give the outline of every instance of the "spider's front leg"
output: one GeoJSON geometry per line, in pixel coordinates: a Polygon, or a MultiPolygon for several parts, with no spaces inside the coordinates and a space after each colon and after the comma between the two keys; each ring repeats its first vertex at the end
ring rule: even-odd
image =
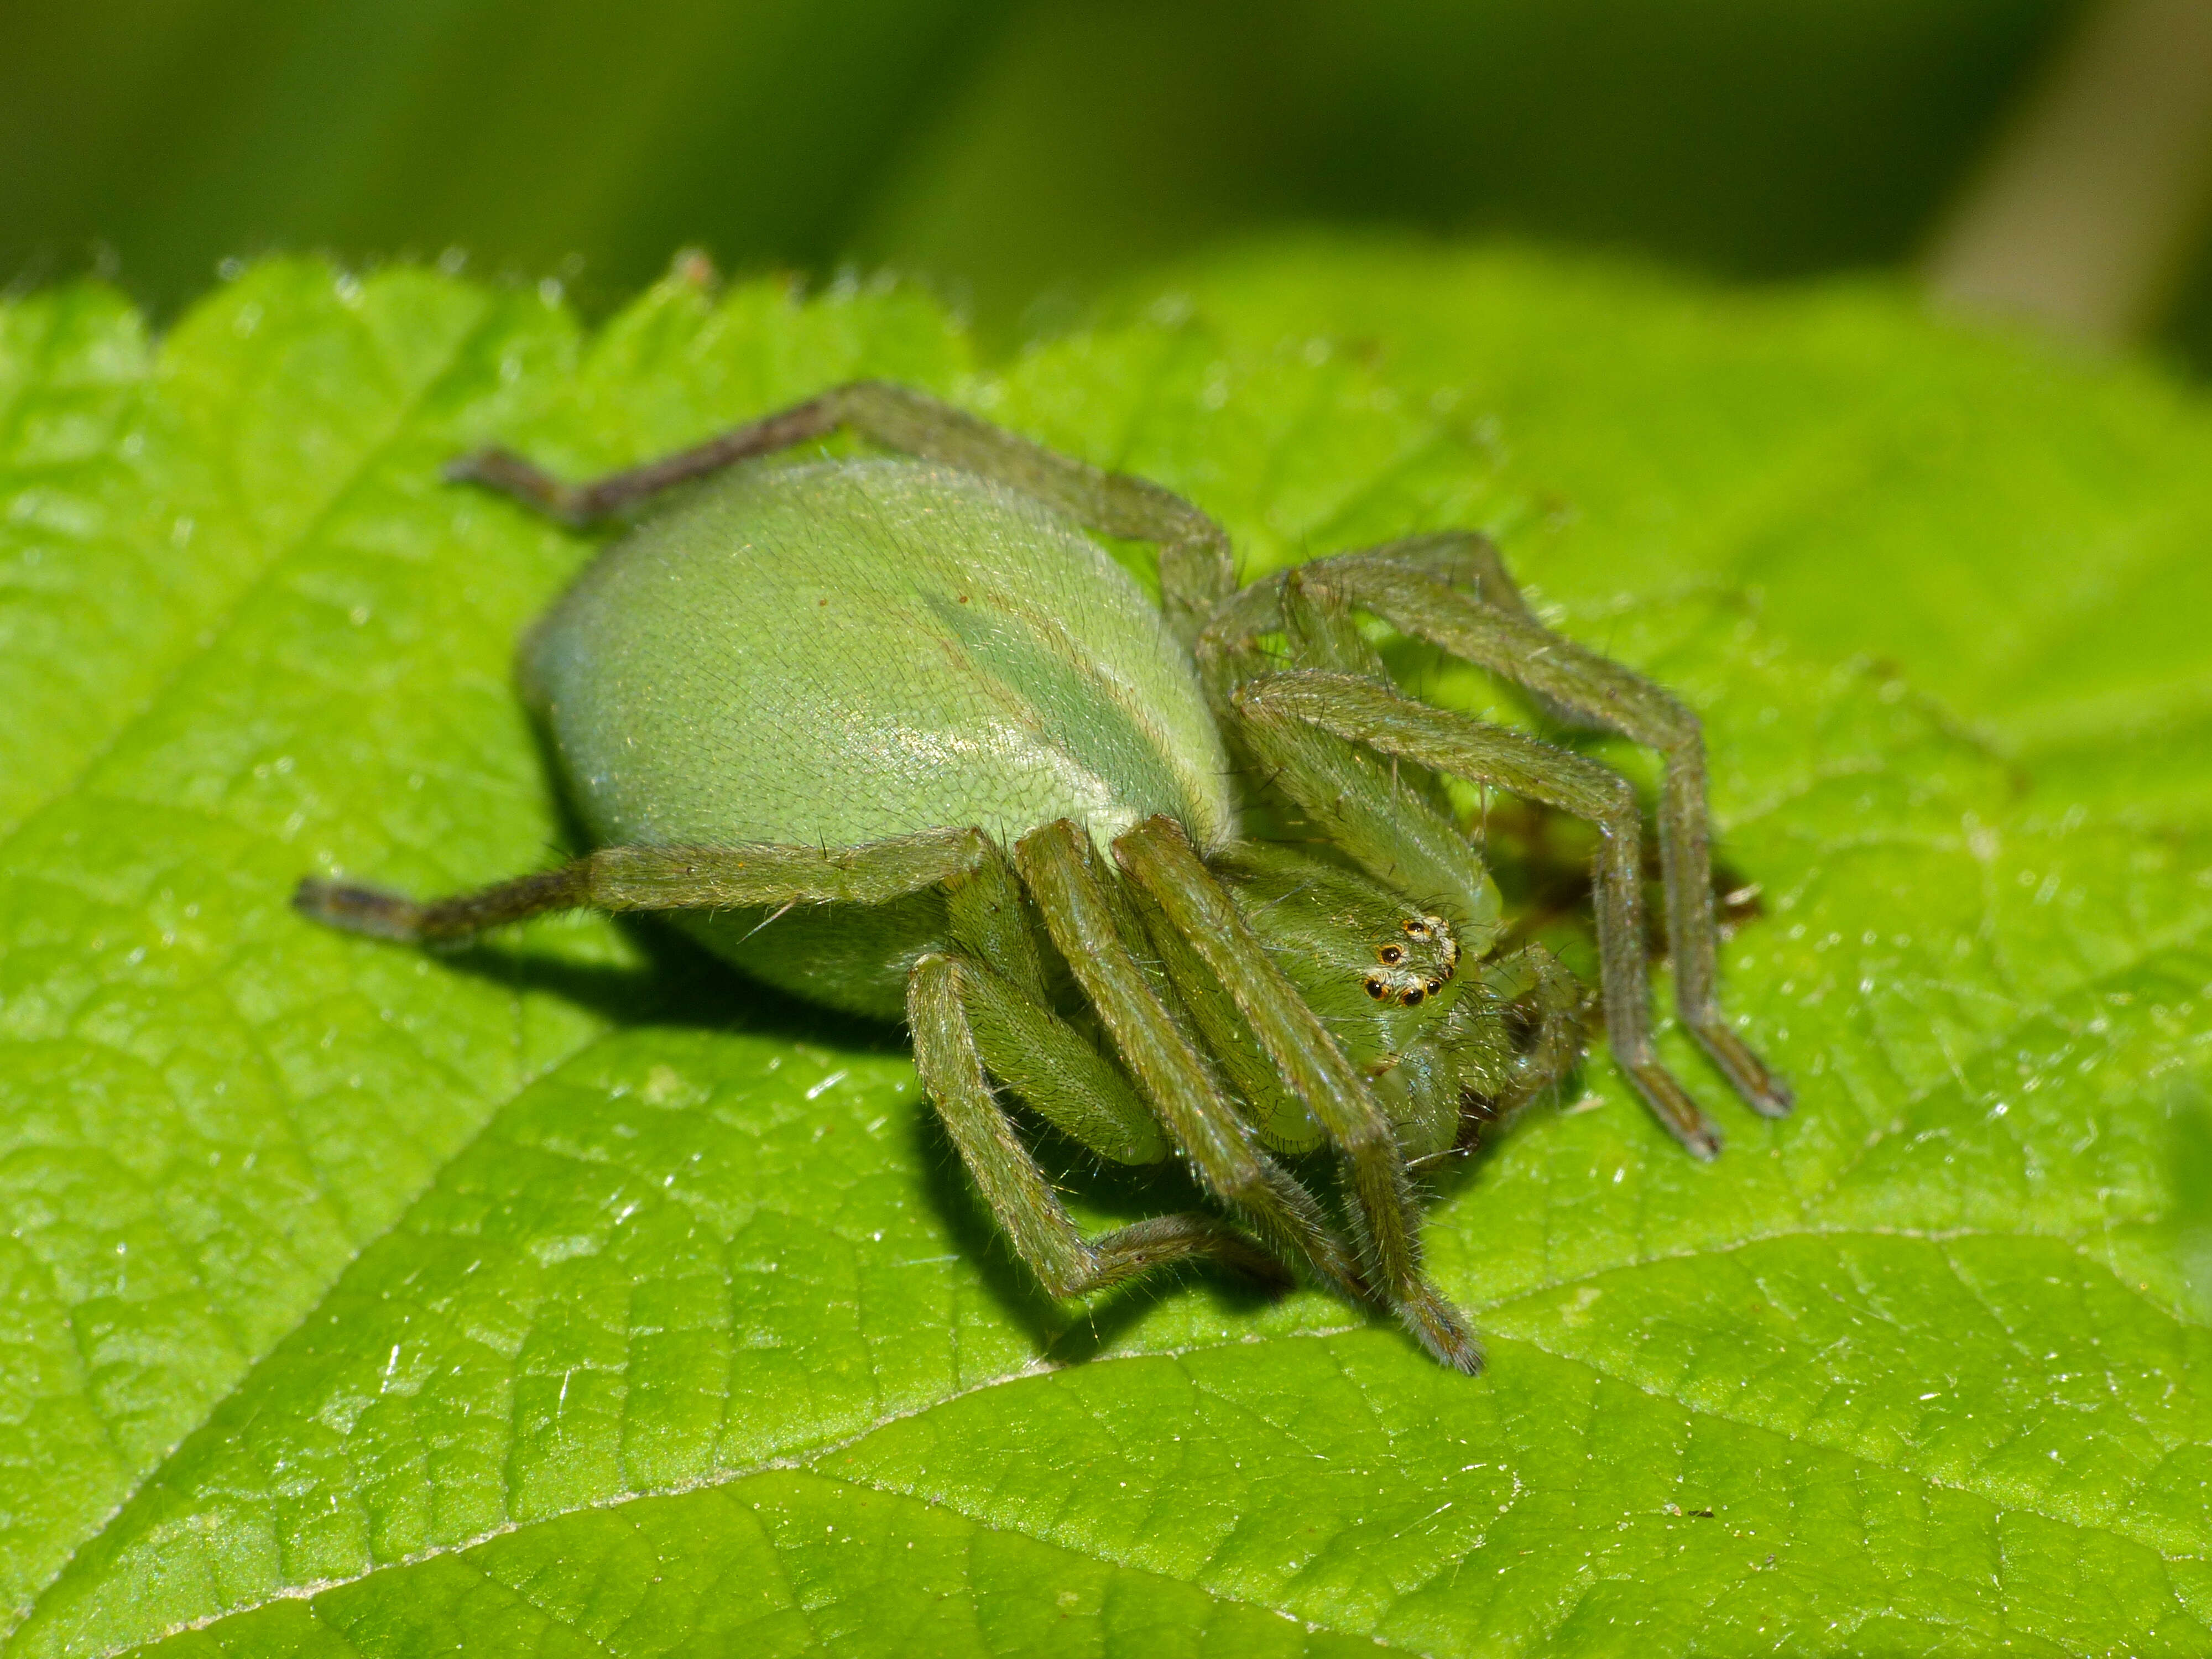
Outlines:
{"type": "MultiPolygon", "coordinates": [[[[1206,1185],[1287,1258],[1307,1261],[1320,1276],[1346,1294],[1364,1300],[1371,1294],[1357,1265],[1310,1193],[1259,1146],[1214,1074],[1172,1015],[1131,950],[1126,930],[1140,924],[1121,917],[1101,873],[1092,867],[1087,834],[1063,819],[1030,833],[1015,848],[1018,869],[1055,945],[1111,1036],[1126,1066],[1176,1146],[1206,1185]]],[[[1479,1367],[1479,1353],[1454,1361],[1468,1370],[1479,1367]]]]}
{"type": "Polygon", "coordinates": [[[1121,1282],[1159,1267],[1195,1257],[1214,1260],[1278,1288],[1290,1282],[1283,1267],[1234,1230],[1207,1216],[1188,1213],[1152,1218],[1088,1240],[1083,1236],[990,1086],[994,1076],[1048,1121],[1103,1158],[1127,1164],[1156,1164],[1168,1154],[1168,1142],[1121,1075],[1047,1006],[1042,969],[1021,901],[1019,881],[1003,853],[988,841],[975,865],[945,884],[954,941],[965,955],[928,954],[915,963],[908,987],[908,1012],[918,1073],[970,1175],[1016,1251],[1051,1296],[1071,1297],[1121,1282]]]}
{"type": "Polygon", "coordinates": [[[1042,1115],[1104,1157],[1132,1164],[1154,1163],[1168,1151],[1158,1130],[1123,1082],[1073,1030],[991,969],[958,957],[932,953],[918,961],[908,984],[908,1009],[918,1073],[971,1177],[1018,1255],[1052,1297],[1068,1297],[1113,1285],[1158,1267],[1195,1258],[1215,1260],[1279,1288],[1290,1282],[1282,1267],[1231,1228],[1203,1214],[1184,1213],[1147,1218],[1091,1240],[1082,1234],[989,1085],[995,1075],[1042,1115]]]}
{"type": "Polygon", "coordinates": [[[1480,1348],[1463,1318],[1422,1275],[1417,1213],[1406,1167],[1392,1126],[1328,1030],[1267,952],[1173,820],[1161,816],[1139,824],[1114,842],[1115,856],[1171,929],[1189,945],[1250,1029],[1286,1085],[1306,1104],[1342,1153],[1373,1290],[1437,1358],[1470,1373],[1481,1366],[1480,1348]]]}
{"type": "Polygon", "coordinates": [[[1640,863],[1641,817],[1634,791],[1625,779],[1592,761],[1516,732],[1415,701],[1370,678],[1314,671],[1258,677],[1239,689],[1236,700],[1253,748],[1280,767],[1286,790],[1314,793],[1320,806],[1335,784],[1329,774],[1302,763],[1311,729],[1558,808],[1595,823],[1601,834],[1595,893],[1603,999],[1610,1048],[1660,1121],[1695,1156],[1710,1159],[1720,1148],[1718,1130],[1659,1059],[1650,1030],[1648,973],[1644,957],[1640,863]]]}
{"type": "Polygon", "coordinates": [[[1489,603],[1401,560],[1346,557],[1314,574],[1350,606],[1373,612],[1398,629],[1500,675],[1575,717],[1577,723],[1614,732],[1660,751],[1665,760],[1659,824],[1669,947],[1681,1020],[1747,1103],[1766,1116],[1786,1115],[1794,1102],[1791,1091],[1739,1037],[1718,1000],[1717,929],[1713,903],[1705,754],[1701,728],[1695,714],[1650,681],[1542,626],[1520,604],[1489,603]]]}

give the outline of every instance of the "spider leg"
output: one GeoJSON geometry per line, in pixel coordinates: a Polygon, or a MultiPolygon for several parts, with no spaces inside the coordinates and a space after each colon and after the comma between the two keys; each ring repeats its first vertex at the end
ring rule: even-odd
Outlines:
{"type": "Polygon", "coordinates": [[[1144,479],[1108,471],[1066,457],[925,394],[885,382],[860,380],[834,388],[803,403],[738,426],[689,449],[581,484],[563,483],[512,452],[495,448],[459,459],[447,468],[447,478],[495,489],[571,526],[588,525],[737,462],[817,440],[842,428],[888,449],[962,468],[1042,501],[1101,533],[1157,543],[1164,599],[1170,624],[1188,646],[1206,618],[1235,588],[1227,537],[1217,523],[1183,498],[1144,479]]]}
{"type": "Polygon", "coordinates": [[[1039,1000],[1043,980],[1006,857],[980,830],[931,831],[842,849],[771,845],[720,848],[609,847],[560,867],[427,904],[376,890],[315,879],[301,882],[294,904],[308,916],[350,931],[421,945],[464,945],[483,929],[557,909],[686,909],[824,902],[878,903],[943,884],[956,939],[999,967],[933,952],[919,961],[909,980],[908,1002],[921,1077],[974,1178],[1021,1256],[1054,1296],[1066,1296],[1114,1283],[1167,1262],[1206,1255],[1279,1284],[1281,1266],[1218,1221],[1191,1214],[1150,1219],[1092,1242],[1083,1238],[990,1091],[984,1065],[1048,1120],[1103,1156],[1129,1164],[1156,1162],[1168,1152],[1158,1127],[1113,1068],[1039,1000]]]}
{"type": "Polygon", "coordinates": [[[1273,631],[1285,622],[1283,602],[1286,589],[1297,583],[1355,583],[1373,567],[1395,567],[1456,588],[1472,589],[1480,601],[1537,622],[1494,544],[1481,532],[1449,530],[1415,535],[1370,547],[1320,557],[1264,576],[1237,591],[1213,611],[1203,635],[1218,646],[1273,631]]]}
{"type": "Polygon", "coordinates": [[[1094,1046],[1054,1012],[1017,872],[1006,854],[987,838],[984,852],[974,866],[944,883],[952,939],[961,958],[939,974],[953,981],[968,1032],[990,1073],[1054,1125],[1101,1156],[1125,1164],[1153,1164],[1170,1152],[1157,1120],[1142,1105],[1121,1073],[1099,1055],[1094,1046]]]}
{"type": "MultiPolygon", "coordinates": [[[[1157,1164],[1170,1151],[1158,1121],[1146,1110],[1124,1077],[1067,1023],[988,966],[966,957],[933,953],[924,959],[946,964],[932,971],[959,1004],[968,1043],[975,1048],[989,1074],[1062,1132],[1105,1158],[1131,1166],[1157,1164]]],[[[909,984],[909,1014],[916,994],[909,984]]]]}
{"type": "MultiPolygon", "coordinates": [[[[1321,834],[1377,879],[1446,913],[1471,955],[1483,956],[1502,930],[1502,900],[1482,863],[1424,779],[1410,781],[1363,748],[1309,723],[1253,726],[1239,712],[1239,687],[1281,666],[1232,635],[1209,628],[1198,650],[1225,734],[1243,745],[1261,776],[1283,788],[1321,834]]],[[[1313,589],[1292,573],[1274,582],[1266,628],[1284,632],[1296,667],[1359,675],[1389,684],[1388,670],[1330,588],[1313,589]]]]}
{"type": "MultiPolygon", "coordinates": [[[[1281,779],[1295,779],[1310,816],[1325,819],[1332,839],[1379,878],[1452,911],[1464,948],[1482,956],[1498,933],[1498,898],[1482,866],[1449,817],[1448,805],[1429,770],[1394,755],[1387,775],[1364,747],[1304,722],[1249,726],[1238,716],[1232,689],[1229,725],[1281,779]],[[1471,893],[1483,908],[1468,915],[1471,893]],[[1462,884],[1456,904],[1447,896],[1462,884]]],[[[1293,568],[1269,580],[1290,661],[1297,668],[1361,676],[1385,687],[1392,683],[1387,664],[1354,623],[1341,594],[1323,580],[1331,568],[1396,562],[1522,604],[1490,543],[1472,532],[1441,532],[1293,568]]],[[[1485,969],[1492,988],[1527,1020],[1526,1038],[1503,1091],[1490,1103],[1492,1115],[1509,1115],[1572,1068],[1582,1053],[1581,1013],[1588,998],[1579,981],[1540,946],[1530,946],[1485,969]]],[[[1211,631],[1201,650],[1219,649],[1220,635],[1211,631]]]]}
{"type": "Polygon", "coordinates": [[[1526,613],[1484,602],[1404,566],[1376,560],[1329,577],[1350,604],[1573,711],[1581,720],[1658,750],[1665,759],[1659,825],[1669,945],[1681,1019],[1746,1101],[1765,1115],[1784,1115],[1794,1103],[1791,1091],[1737,1036],[1719,1002],[1705,754],[1698,717],[1650,681],[1541,626],[1526,613]]]}
{"type": "Polygon", "coordinates": [[[819,902],[881,903],[968,873],[993,854],[989,839],[978,829],[931,830],[844,848],[767,844],[707,847],[620,846],[603,848],[562,866],[437,901],[418,902],[378,889],[312,878],[301,880],[293,896],[294,908],[315,920],[346,931],[408,943],[451,946],[466,945],[483,930],[553,911],[581,908],[614,911],[723,908],[819,902]]]}
{"type": "Polygon", "coordinates": [[[1354,1199],[1353,1212],[1374,1291],[1437,1358],[1470,1374],[1481,1367],[1481,1351],[1464,1320],[1422,1275],[1416,1212],[1402,1155],[1388,1120],[1317,1016],[1271,959],[1173,819],[1156,816],[1121,836],[1114,843],[1115,858],[1178,933],[1191,945],[1245,1019],[1285,1080],[1325,1127],[1344,1157],[1354,1199]]]}
{"type": "Polygon", "coordinates": [[[1018,866],[1044,919],[1047,930],[1106,1028],[1143,1096],[1151,1102],[1170,1139],[1211,1190],[1286,1256],[1308,1261],[1325,1280],[1360,1300],[1370,1296],[1350,1252],[1331,1230],[1317,1201],[1296,1179],[1258,1147],[1232,1103],[1133,953],[1107,886],[1091,864],[1088,837],[1078,825],[1062,819],[1030,833],[1014,849],[1018,866]]]}
{"type": "Polygon", "coordinates": [[[1166,1152],[1158,1131],[1119,1078],[1074,1033],[986,967],[933,952],[917,962],[908,983],[908,1010],[921,1079],[980,1192],[1018,1255],[1051,1296],[1066,1298],[1118,1283],[1162,1266],[1194,1258],[1214,1259],[1279,1285],[1287,1281],[1281,1266],[1232,1229],[1211,1218],[1187,1213],[1148,1218],[1091,1240],[1085,1238],[991,1090],[986,1066],[1041,1112],[1098,1151],[1128,1162],[1150,1161],[1166,1152]],[[1149,1133],[1150,1146],[1128,1146],[1131,1131],[1149,1133]]]}
{"type": "MultiPolygon", "coordinates": [[[[1608,1041],[1613,1053],[1660,1121],[1695,1155],[1709,1159],[1719,1150],[1719,1132],[1658,1059],[1650,1029],[1649,983],[1643,943],[1639,810],[1633,789],[1624,778],[1597,763],[1522,733],[1418,702],[1364,677],[1303,671],[1260,678],[1239,688],[1237,702],[1258,744],[1304,725],[1558,808],[1594,823],[1602,834],[1596,881],[1597,925],[1608,1041]]],[[[1287,772],[1284,782],[1294,793],[1314,781],[1287,772]]]]}

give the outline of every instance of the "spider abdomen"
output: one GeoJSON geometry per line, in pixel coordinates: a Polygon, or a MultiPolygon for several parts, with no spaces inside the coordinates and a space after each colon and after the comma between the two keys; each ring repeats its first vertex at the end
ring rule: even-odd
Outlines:
{"type": "MultiPolygon", "coordinates": [[[[1048,507],[963,471],[906,460],[861,460],[736,469],[604,551],[526,643],[522,675],[586,827],[599,844],[848,846],[934,828],[981,826],[1006,847],[1038,826],[1066,817],[1085,825],[1098,845],[1154,813],[1175,817],[1200,848],[1220,845],[1234,830],[1228,765],[1189,658],[1133,580],[1097,544],[1048,507]]],[[[913,960],[942,944],[942,903],[920,896],[866,915],[789,915],[757,935],[760,915],[737,912],[686,923],[709,946],[784,988],[837,1006],[896,1018],[913,960]]]]}

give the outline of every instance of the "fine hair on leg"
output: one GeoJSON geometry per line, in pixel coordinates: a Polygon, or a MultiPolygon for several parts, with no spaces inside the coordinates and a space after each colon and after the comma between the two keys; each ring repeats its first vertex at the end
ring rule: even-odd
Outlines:
{"type": "Polygon", "coordinates": [[[1417,1213],[1404,1162],[1390,1123],[1321,1020],[1272,960],[1173,819],[1156,816],[1122,835],[1114,844],[1115,858],[1173,928],[1193,947],[1255,1035],[1284,1081],[1324,1127],[1343,1158],[1358,1237],[1371,1288],[1437,1358],[1465,1372],[1480,1370],[1482,1352],[1464,1320],[1421,1273],[1417,1213]]]}
{"type": "Polygon", "coordinates": [[[957,970],[953,978],[969,1037],[990,1074],[1045,1120],[1102,1158],[1130,1166],[1156,1164],[1167,1157],[1170,1149],[1157,1120],[1146,1109],[1124,1077],[1066,1022],[990,968],[966,959],[950,958],[957,970]]]}
{"type": "Polygon", "coordinates": [[[1092,866],[1087,833],[1064,818],[1030,833],[1015,848],[1016,862],[1052,937],[1120,1053],[1122,1062],[1175,1144],[1206,1187],[1286,1257],[1308,1262],[1324,1280],[1361,1300],[1370,1297],[1352,1256],[1328,1224],[1320,1205],[1296,1179],[1257,1146],[1238,1112],[1183,1029],[1170,1013],[1130,951],[1099,874],[1092,866]]]}
{"type": "MultiPolygon", "coordinates": [[[[1215,1260],[1279,1287],[1288,1283],[1281,1265],[1214,1218],[1187,1213],[1153,1218],[1086,1240],[992,1091],[969,1012],[987,969],[935,952],[919,960],[908,981],[908,1008],[918,1074],[979,1192],[1017,1254],[1052,1297],[1066,1298],[1122,1282],[1161,1267],[1198,1258],[1215,1260]]],[[[1006,995],[1019,995],[1000,979],[1006,995]]]]}

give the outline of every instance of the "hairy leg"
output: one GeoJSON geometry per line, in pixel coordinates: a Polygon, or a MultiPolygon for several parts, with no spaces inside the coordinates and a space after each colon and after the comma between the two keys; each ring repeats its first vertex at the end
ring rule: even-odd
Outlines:
{"type": "Polygon", "coordinates": [[[1317,1016],[1273,963],[1173,820],[1158,816],[1127,832],[1114,842],[1115,857],[1177,933],[1193,946],[1251,1028],[1283,1079],[1320,1121],[1344,1156],[1371,1284],[1410,1330],[1442,1361],[1470,1374],[1481,1369],[1481,1350],[1463,1319],[1422,1276],[1417,1218],[1404,1163],[1389,1122],[1317,1016]]]}
{"type": "Polygon", "coordinates": [[[1705,764],[1701,729],[1696,716],[1651,682],[1541,626],[1523,611],[1491,605],[1405,566],[1376,561],[1334,571],[1326,578],[1350,603],[1574,712],[1583,723],[1615,732],[1662,751],[1665,770],[1659,822],[1668,937],[1681,1018],[1738,1091],[1755,1109],[1771,1116],[1787,1113],[1794,1099],[1790,1090],[1736,1035],[1717,996],[1717,933],[1712,898],[1705,764]]]}
{"type": "Polygon", "coordinates": [[[1215,648],[1237,644],[1285,627],[1282,603],[1286,586],[1297,583],[1356,582],[1374,567],[1392,567],[1471,592],[1481,602],[1537,622],[1493,543],[1479,531],[1449,530],[1416,535],[1366,548],[1325,556],[1267,575],[1240,589],[1216,609],[1202,635],[1215,648]]]}
{"type": "Polygon", "coordinates": [[[1087,836],[1072,822],[1061,820],[1031,832],[1014,849],[1023,878],[1039,906],[1048,930],[1120,1051],[1122,1060],[1173,1141],[1207,1187],[1287,1257],[1308,1261],[1322,1278],[1356,1297],[1369,1295],[1355,1263],[1310,1194],[1259,1147],[1191,1041],[1169,1012],[1131,951],[1100,876],[1091,865],[1087,836]]]}
{"type": "Polygon", "coordinates": [[[1235,586],[1225,533],[1212,519],[1181,497],[1148,481],[1096,468],[1033,443],[927,395],[886,382],[862,381],[836,387],[801,404],[737,427],[690,449],[580,485],[562,483],[508,450],[491,449],[453,463],[447,477],[498,489],[568,523],[584,526],[743,459],[787,449],[843,428],[886,448],[962,468],[1041,500],[1103,534],[1154,542],[1158,545],[1162,587],[1170,623],[1186,644],[1235,586]]]}
{"type": "Polygon", "coordinates": [[[1085,1238],[993,1093],[985,1066],[1058,1121],[1046,1103],[1060,1100],[1054,1086],[1039,1086],[1040,1076],[1066,1067],[1066,1082],[1103,1091],[1084,1108],[1087,1114],[1117,1091],[1162,1154],[1165,1147],[1122,1083],[1069,1030],[1057,1045],[1045,1010],[1008,1012],[1023,1000],[1010,984],[973,963],[933,952],[918,961],[908,983],[908,1010],[921,1079],[980,1192],[1016,1251],[1051,1296],[1066,1297],[1113,1285],[1162,1266],[1194,1258],[1213,1259],[1279,1285],[1288,1282],[1281,1266],[1228,1226],[1207,1216],[1183,1214],[1150,1218],[1091,1239],[1085,1238]],[[987,1029],[999,1034],[993,1042],[980,1040],[987,1029]]]}
{"type": "MultiPolygon", "coordinates": [[[[1157,1162],[1168,1151],[1157,1124],[1097,1053],[1008,977],[977,963],[933,953],[916,966],[907,999],[921,1079],[979,1186],[1020,1254],[1054,1295],[1074,1295],[1194,1255],[1221,1260],[1279,1283],[1281,1266],[1220,1223],[1196,1215],[1164,1218],[1121,1230],[1092,1243],[1084,1240],[992,1096],[981,1068],[985,1063],[1044,1116],[1102,1155],[1126,1163],[1157,1162]]],[[[948,888],[956,939],[1009,963],[1014,974],[1040,988],[1042,981],[1006,858],[979,830],[932,832],[834,851],[790,846],[604,848],[559,868],[428,904],[363,887],[315,880],[303,881],[294,902],[306,915],[349,930],[416,944],[463,944],[486,928],[560,908],[672,909],[832,902],[878,903],[941,883],[948,888]]]]}
{"type": "MultiPolygon", "coordinates": [[[[1249,646],[1210,629],[1200,647],[1227,734],[1239,740],[1261,777],[1292,798],[1318,833],[1377,879],[1449,916],[1464,948],[1477,957],[1486,953],[1502,928],[1501,901],[1486,870],[1433,792],[1425,769],[1385,761],[1330,732],[1304,722],[1251,723],[1237,715],[1237,687],[1283,667],[1249,646]]],[[[1328,590],[1314,591],[1296,570],[1275,580],[1267,626],[1284,634],[1291,667],[1364,676],[1389,685],[1388,669],[1328,590]]]]}
{"type": "Polygon", "coordinates": [[[759,843],[727,847],[617,847],[600,848],[566,865],[441,900],[420,902],[384,890],[312,878],[301,880],[292,902],[301,914],[346,931],[409,943],[455,946],[467,944],[483,930],[552,911],[586,908],[611,911],[713,908],[820,902],[881,903],[967,874],[993,854],[989,840],[979,829],[930,830],[843,849],[759,843]]]}
{"type": "MultiPolygon", "coordinates": [[[[1464,910],[1470,901],[1486,908],[1455,917],[1462,945],[1478,957],[1486,952],[1498,928],[1496,895],[1481,862],[1451,820],[1447,802],[1429,769],[1394,757],[1386,771],[1364,747],[1306,723],[1232,722],[1270,767],[1297,781],[1306,799],[1330,805],[1334,841],[1385,882],[1425,896],[1466,890],[1443,908],[1464,910]]],[[[1349,605],[1325,580],[1328,568],[1341,564],[1398,563],[1526,611],[1493,546],[1478,533],[1449,532],[1419,537],[1291,569],[1270,580],[1290,667],[1359,676],[1386,688],[1393,684],[1386,663],[1352,620],[1349,605]]],[[[1483,976],[1523,1021],[1525,1038],[1504,1091],[1488,1104],[1487,1117],[1506,1116],[1569,1071],[1583,1052],[1580,1017],[1588,993],[1547,951],[1532,945],[1485,969],[1483,976]]]]}
{"type": "MultiPolygon", "coordinates": [[[[1711,1158],[1720,1148],[1718,1131],[1659,1060],[1650,1033],[1640,878],[1640,814],[1632,787],[1605,767],[1525,735],[1423,703],[1364,677],[1300,671],[1255,679],[1240,689],[1237,701],[1243,717],[1262,734],[1291,725],[1315,726],[1347,739],[1564,810],[1595,824],[1601,834],[1595,896],[1604,1005],[1611,1049],[1660,1121],[1695,1155],[1711,1158]]],[[[1284,786],[1294,792],[1310,781],[1286,775],[1284,786]]]]}
{"type": "Polygon", "coordinates": [[[1051,999],[1030,915],[1017,872],[1006,852],[986,836],[981,853],[973,864],[945,882],[949,919],[954,939],[969,957],[989,966],[1018,992],[1041,1006],[1050,1006],[1051,999]]]}

